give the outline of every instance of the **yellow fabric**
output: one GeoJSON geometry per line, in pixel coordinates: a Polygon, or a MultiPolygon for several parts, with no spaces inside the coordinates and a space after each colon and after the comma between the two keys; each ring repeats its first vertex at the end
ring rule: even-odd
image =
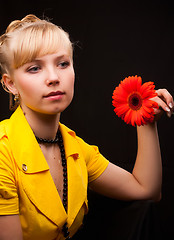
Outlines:
{"type": "Polygon", "coordinates": [[[58,240],[63,239],[61,231],[63,224],[67,221],[71,236],[76,232],[82,223],[84,215],[87,213],[87,189],[88,181],[92,181],[101,175],[108,165],[108,161],[100,154],[97,147],[88,145],[71,130],[62,124],[60,126],[64,142],[66,156],[67,160],[68,176],[68,213],[66,213],[50,173],[48,164],[22,111],[20,106],[11,117],[10,119],[5,120],[0,123],[0,215],[19,214],[22,227],[24,240],[58,240]]]}

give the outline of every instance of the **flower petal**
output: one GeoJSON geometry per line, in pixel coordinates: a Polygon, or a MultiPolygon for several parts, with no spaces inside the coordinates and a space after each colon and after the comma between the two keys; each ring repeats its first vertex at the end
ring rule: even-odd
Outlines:
{"type": "Polygon", "coordinates": [[[131,123],[132,111],[130,108],[126,113],[124,117],[124,121],[128,124],[130,124],[131,123]]]}
{"type": "Polygon", "coordinates": [[[116,107],[114,110],[117,114],[119,116],[120,116],[126,113],[129,109],[128,105],[127,104],[123,104],[121,105],[116,107]]]}
{"type": "Polygon", "coordinates": [[[144,125],[142,117],[139,111],[137,114],[137,119],[136,124],[139,126],[144,125]]]}
{"type": "Polygon", "coordinates": [[[141,94],[143,99],[148,98],[152,98],[156,96],[157,96],[157,95],[154,89],[155,88],[155,84],[154,86],[153,82],[147,82],[143,84],[140,89],[141,94]]]}

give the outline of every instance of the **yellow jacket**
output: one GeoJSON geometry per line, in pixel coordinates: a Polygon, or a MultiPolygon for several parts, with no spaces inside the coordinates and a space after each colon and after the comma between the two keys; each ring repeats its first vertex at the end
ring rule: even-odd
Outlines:
{"type": "Polygon", "coordinates": [[[61,231],[63,224],[67,221],[71,236],[76,232],[82,223],[84,215],[87,213],[87,190],[88,182],[93,180],[100,176],[107,166],[108,162],[99,152],[97,147],[88,145],[71,130],[62,124],[60,124],[60,128],[63,137],[67,161],[68,173],[68,212],[66,213],[50,173],[48,164],[37,142],[33,132],[28,123],[20,107],[13,113],[10,119],[5,120],[0,123],[0,215],[4,215],[19,214],[23,233],[23,240],[57,240],[64,239],[61,231]]]}

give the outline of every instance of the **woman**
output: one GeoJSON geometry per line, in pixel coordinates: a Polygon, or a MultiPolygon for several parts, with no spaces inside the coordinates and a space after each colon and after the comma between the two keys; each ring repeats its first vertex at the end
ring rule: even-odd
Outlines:
{"type": "MultiPolygon", "coordinates": [[[[47,240],[70,239],[82,224],[84,214],[87,213],[87,185],[94,190],[109,197],[125,200],[144,199],[160,200],[160,196],[162,173],[160,150],[156,125],[156,121],[143,127],[138,127],[138,150],[137,157],[132,174],[107,161],[99,152],[97,147],[88,145],[71,130],[59,122],[61,113],[67,108],[73,98],[74,86],[74,77],[72,45],[66,32],[57,26],[47,21],[38,19],[35,15],[29,15],[20,21],[14,21],[8,27],[5,34],[1,36],[0,61],[3,87],[14,96],[16,102],[19,106],[10,119],[2,121],[0,127],[0,240],[6,240],[10,239],[17,240],[37,239],[47,240]]],[[[172,96],[164,89],[157,91],[158,96],[153,99],[170,117],[173,111],[174,102],[172,96]]],[[[156,110],[156,120],[161,113],[161,110],[156,110]]]]}

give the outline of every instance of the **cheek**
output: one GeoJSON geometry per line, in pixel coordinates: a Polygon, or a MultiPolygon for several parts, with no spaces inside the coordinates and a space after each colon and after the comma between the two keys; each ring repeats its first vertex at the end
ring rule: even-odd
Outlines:
{"type": "Polygon", "coordinates": [[[74,86],[75,80],[74,75],[71,79],[70,83],[70,87],[72,96],[73,98],[74,92],[74,86]]]}
{"type": "Polygon", "coordinates": [[[71,71],[68,75],[67,79],[68,79],[66,88],[67,88],[69,93],[73,96],[74,92],[74,88],[75,76],[74,71],[71,71]]]}
{"type": "Polygon", "coordinates": [[[33,82],[27,79],[23,80],[24,79],[18,79],[18,82],[17,80],[16,85],[18,89],[19,93],[22,99],[23,98],[30,97],[35,95],[38,88],[33,85],[32,83],[33,82]]]}

